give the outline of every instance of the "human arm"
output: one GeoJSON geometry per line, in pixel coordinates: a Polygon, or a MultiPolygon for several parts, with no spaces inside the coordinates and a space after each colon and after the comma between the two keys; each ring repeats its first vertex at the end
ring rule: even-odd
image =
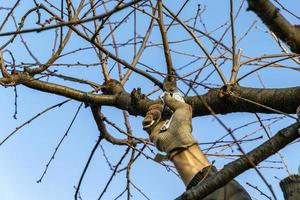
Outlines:
{"type": "MultiPolygon", "coordinates": [[[[161,129],[164,123],[164,119],[161,118],[162,107],[159,105],[155,105],[151,106],[143,122],[144,129],[148,132],[151,140],[159,150],[167,153],[168,157],[174,164],[184,183],[188,189],[196,185],[201,183],[204,179],[208,178],[216,173],[216,168],[212,166],[204,154],[199,147],[197,142],[192,135],[192,111],[191,106],[183,102],[177,101],[168,94],[164,96],[164,103],[174,112],[169,127],[166,131],[161,129]]],[[[247,200],[251,199],[245,190],[235,181],[231,181],[230,183],[212,193],[207,197],[202,200],[210,199],[219,200],[219,199],[226,200],[247,200]]]]}
{"type": "Polygon", "coordinates": [[[207,158],[203,153],[198,146],[199,145],[194,145],[190,147],[174,156],[171,161],[173,162],[176,168],[176,169],[185,185],[187,186],[195,175],[204,168],[209,166],[211,165],[207,158]]]}

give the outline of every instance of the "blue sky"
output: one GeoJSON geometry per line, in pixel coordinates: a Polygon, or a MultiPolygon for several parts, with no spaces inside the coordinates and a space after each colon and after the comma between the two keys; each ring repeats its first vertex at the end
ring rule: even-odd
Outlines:
{"type": "MultiPolygon", "coordinates": [[[[71,101],[63,106],[50,111],[23,128],[0,148],[0,199],[7,200],[67,200],[72,199],[75,191],[73,187],[77,185],[79,179],[90,152],[98,137],[98,132],[89,108],[82,107],[67,137],[51,165],[42,183],[35,183],[41,175],[57,144],[67,129],[80,103],[75,101],[71,101]]],[[[17,120],[13,119],[14,109],[14,95],[13,88],[0,88],[0,137],[3,138],[18,126],[46,108],[64,100],[66,98],[33,90],[22,86],[18,86],[18,111],[17,120]]],[[[131,181],[137,186],[151,199],[173,199],[182,193],[185,189],[179,178],[160,165],[141,156],[133,165],[131,181]]],[[[238,48],[242,48],[245,55],[251,57],[281,52],[272,37],[265,32],[266,28],[252,12],[246,12],[247,3],[245,3],[236,22],[237,39],[241,37],[256,19],[256,27],[251,30],[245,39],[238,44],[238,48]]],[[[96,153],[82,184],[81,191],[84,200],[90,200],[97,199],[99,194],[103,189],[111,174],[100,147],[96,153]]],[[[229,20],[229,1],[221,0],[202,0],[189,2],[180,16],[184,20],[194,16],[197,9],[195,5],[200,4],[207,7],[202,17],[209,32],[229,20]]],[[[299,86],[300,82],[297,72],[283,69],[268,68],[258,72],[266,88],[299,86]]],[[[227,133],[211,115],[193,119],[193,133],[199,142],[211,142],[227,133]]],[[[23,35],[37,57],[43,62],[49,58],[54,38],[54,31],[48,31],[38,34],[32,33],[23,35]]],[[[59,68],[61,73],[91,80],[101,84],[104,80],[98,68],[59,68]]],[[[244,183],[249,182],[257,186],[271,196],[263,183],[254,170],[249,170],[236,178],[247,190],[253,196],[258,199],[266,199],[244,183]]],[[[161,70],[165,67],[162,49],[157,48],[147,48],[140,61],[161,70]]],[[[57,63],[91,63],[98,61],[92,49],[60,58],[57,63]]],[[[271,184],[279,200],[283,198],[276,177],[283,178],[287,176],[285,170],[264,168],[260,170],[271,184]]],[[[230,128],[234,128],[256,119],[254,114],[240,113],[219,116],[230,128]]],[[[121,172],[113,180],[111,185],[102,199],[107,200],[113,199],[121,193],[126,186],[125,172],[121,172]]],[[[300,162],[296,158],[299,143],[287,147],[281,152],[284,157],[290,171],[295,174],[300,162]]],[[[33,62],[22,45],[19,38],[6,48],[13,52],[17,63],[26,62],[33,62]]],[[[130,92],[133,88],[141,87],[144,94],[153,90],[153,84],[134,73],[125,88],[130,92]]],[[[116,146],[103,142],[103,147],[112,164],[116,164],[126,148],[116,146]]],[[[110,119],[125,129],[122,119],[122,114],[120,110],[110,107],[103,107],[103,113],[110,119]]],[[[127,24],[119,29],[116,34],[117,41],[123,42],[132,37],[133,23],[129,20],[127,24]]],[[[172,44],[172,49],[203,56],[201,50],[191,42],[187,44],[172,44]]],[[[137,137],[146,137],[146,133],[141,128],[142,117],[130,116],[133,132],[137,137]]],[[[80,47],[88,47],[88,43],[73,35],[64,52],[68,52],[80,47]]],[[[169,37],[170,41],[180,38],[191,38],[181,27],[177,27],[170,29],[169,37]]],[[[256,73],[241,82],[242,86],[257,87],[262,87],[257,74],[256,73]]],[[[18,20],[26,11],[34,6],[32,1],[21,1],[20,5],[15,12],[18,20]]],[[[143,36],[147,28],[149,19],[138,13],[138,35],[143,36]]],[[[286,118],[273,124],[270,130],[274,134],[294,121],[286,118]]],[[[259,128],[259,123],[240,130],[234,134],[239,138],[251,133],[259,128]]],[[[132,48],[120,48],[120,57],[131,63],[133,52],[132,48]]],[[[173,53],[173,64],[179,67],[189,62],[191,58],[187,58],[173,53]]],[[[286,0],[281,2],[297,15],[300,2],[286,0]]],[[[210,161],[215,160],[215,165],[220,169],[232,159],[218,157],[209,157],[210,161]]],[[[164,1],[173,11],[177,11],[185,1],[164,1]]],[[[261,141],[244,143],[242,147],[248,151],[266,140],[265,136],[261,141]]],[[[132,188],[133,199],[146,199],[133,186],[132,188]]],[[[85,90],[88,88],[53,79],[52,80],[62,84],[85,90]]],[[[218,75],[213,75],[207,83],[221,84],[218,75]]],[[[11,7],[15,1],[2,0],[0,6],[11,7]]],[[[200,61],[192,66],[179,72],[183,74],[202,64],[200,61]]],[[[227,63],[223,68],[225,74],[229,79],[231,66],[227,63]]],[[[159,42],[160,37],[155,26],[156,31],[149,40],[159,42]]],[[[230,30],[223,41],[227,46],[231,46],[230,30]]],[[[34,26],[32,22],[36,18],[32,14],[26,24],[27,28],[34,26]]],[[[250,70],[253,66],[243,66],[240,71],[240,75],[250,70]]],[[[14,30],[13,24],[9,23],[2,32],[14,30]]],[[[118,19],[126,14],[126,10],[119,14],[113,15],[112,19],[118,19]]],[[[212,33],[216,38],[220,37],[224,29],[212,33]]],[[[0,24],[7,12],[0,10],[0,24]]],[[[284,13],[292,22],[300,24],[298,20],[284,13]]],[[[207,39],[203,39],[204,44],[211,50],[211,44],[207,39]]],[[[202,79],[213,68],[209,68],[203,72],[202,79]]],[[[117,137],[124,137],[110,128],[109,129],[117,137]]],[[[268,159],[278,161],[280,157],[276,155],[268,159]]],[[[112,77],[117,78],[117,70],[112,70],[112,77]]],[[[207,92],[202,88],[197,88],[200,94],[207,92]]],[[[9,38],[1,37],[0,45],[9,38]]],[[[263,135],[259,130],[253,137],[263,135]]],[[[242,1],[235,1],[237,9],[242,1]]],[[[262,119],[272,116],[261,114],[262,119]]],[[[114,61],[108,61],[109,66],[113,65],[114,61]]],[[[261,166],[272,166],[268,162],[261,166]]],[[[290,61],[289,65],[298,66],[290,61]]],[[[153,156],[147,149],[146,154],[153,156]]],[[[282,163],[273,165],[282,167],[282,163]]],[[[222,153],[230,152],[230,148],[222,153]]],[[[127,199],[125,195],[119,199],[127,199]]],[[[105,36],[105,29],[101,34],[105,36]]],[[[127,157],[123,165],[128,162],[127,157]]],[[[203,144],[202,148],[208,147],[203,144]]],[[[183,89],[186,87],[180,84],[183,89]]],[[[280,115],[271,115],[275,117],[280,115]]]]}

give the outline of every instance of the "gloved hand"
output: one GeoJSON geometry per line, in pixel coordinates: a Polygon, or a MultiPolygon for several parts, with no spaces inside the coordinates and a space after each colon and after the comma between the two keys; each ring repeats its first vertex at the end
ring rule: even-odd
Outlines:
{"type": "Polygon", "coordinates": [[[165,152],[169,155],[171,154],[187,148],[197,143],[197,141],[193,138],[192,133],[192,122],[191,124],[192,116],[192,110],[191,106],[185,103],[172,98],[170,94],[166,93],[163,98],[166,105],[173,111],[173,115],[170,120],[170,124],[167,130],[161,130],[161,126],[162,127],[166,121],[161,118],[163,109],[163,104],[155,104],[150,107],[143,121],[143,127],[148,133],[152,142],[154,143],[158,150],[165,152]]]}

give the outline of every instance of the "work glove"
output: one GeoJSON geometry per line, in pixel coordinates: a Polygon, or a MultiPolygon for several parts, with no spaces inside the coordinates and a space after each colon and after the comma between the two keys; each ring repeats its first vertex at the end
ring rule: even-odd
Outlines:
{"type": "Polygon", "coordinates": [[[174,98],[168,93],[166,93],[163,98],[164,104],[168,107],[173,111],[173,115],[169,120],[169,125],[165,127],[166,123],[166,119],[162,119],[162,113],[164,108],[163,104],[159,103],[152,105],[149,109],[143,121],[143,128],[148,132],[150,139],[160,151],[165,152],[170,156],[177,152],[181,151],[197,143],[197,141],[193,138],[192,133],[192,122],[191,124],[192,116],[192,110],[191,106],[183,102],[179,101],[174,98]]]}

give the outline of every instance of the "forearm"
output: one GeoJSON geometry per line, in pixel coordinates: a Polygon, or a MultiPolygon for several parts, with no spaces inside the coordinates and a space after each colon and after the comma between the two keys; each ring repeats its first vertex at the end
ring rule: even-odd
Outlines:
{"type": "MultiPolygon", "coordinates": [[[[171,161],[173,162],[184,183],[187,187],[187,189],[193,187],[201,182],[210,176],[213,176],[217,171],[215,167],[211,165],[211,164],[201,150],[197,145],[193,145],[187,149],[173,156],[171,161]]],[[[219,200],[223,199],[232,200],[251,200],[249,195],[242,186],[237,183],[237,182],[233,180],[229,182],[229,183],[215,191],[203,199],[212,199],[219,200]]]]}
{"type": "MultiPolygon", "coordinates": [[[[197,142],[192,135],[192,110],[190,106],[182,102],[172,98],[169,93],[164,96],[164,101],[167,107],[168,107],[174,112],[168,124],[168,128],[162,130],[162,126],[167,121],[161,120],[161,113],[163,109],[161,105],[151,105],[143,122],[143,128],[149,133],[151,141],[154,143],[158,150],[166,153],[174,164],[182,180],[187,187],[190,188],[195,186],[208,177],[214,175],[217,171],[215,167],[212,166],[197,144],[197,142]]],[[[220,199],[243,200],[251,200],[249,196],[240,185],[233,181],[230,182],[230,183],[214,192],[206,199],[220,199]],[[227,197],[229,198],[222,198],[227,197]]]]}
{"type": "Polygon", "coordinates": [[[173,162],[185,185],[187,185],[197,173],[207,166],[211,165],[210,163],[199,147],[196,145],[194,145],[184,150],[179,153],[174,155],[171,161],[173,162]]]}

